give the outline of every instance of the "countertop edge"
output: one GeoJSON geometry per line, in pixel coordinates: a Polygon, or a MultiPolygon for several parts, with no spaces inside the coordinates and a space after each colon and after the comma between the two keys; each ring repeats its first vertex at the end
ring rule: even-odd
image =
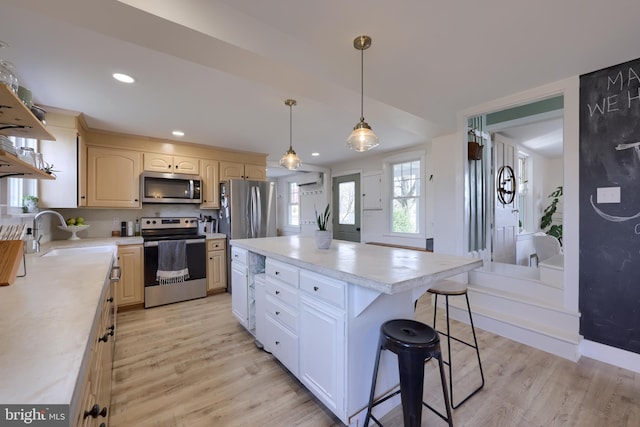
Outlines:
{"type": "MultiPolygon", "coordinates": [[[[261,239],[232,239],[229,245],[239,247],[279,261],[283,262],[340,280],[387,294],[393,294],[403,292],[423,286],[427,286],[439,280],[473,270],[483,265],[483,260],[465,257],[413,251],[405,249],[379,247],[375,250],[400,251],[408,251],[420,254],[416,256],[437,257],[449,259],[454,258],[463,259],[467,261],[464,265],[456,266],[443,272],[438,272],[428,275],[424,275],[393,282],[382,281],[345,271],[338,270],[305,260],[285,255],[275,251],[256,246],[255,242],[261,239]]],[[[334,241],[332,245],[339,245],[342,243],[334,241]]],[[[344,242],[350,244],[354,242],[344,242]]],[[[363,248],[368,248],[363,244],[363,248]]]]}

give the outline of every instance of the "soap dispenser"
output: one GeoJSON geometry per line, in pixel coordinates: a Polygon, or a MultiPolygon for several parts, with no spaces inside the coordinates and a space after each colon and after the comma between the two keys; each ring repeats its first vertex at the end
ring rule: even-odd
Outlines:
{"type": "Polygon", "coordinates": [[[28,253],[35,253],[36,251],[36,241],[34,237],[32,232],[32,228],[27,228],[26,233],[24,238],[25,252],[28,253]]]}

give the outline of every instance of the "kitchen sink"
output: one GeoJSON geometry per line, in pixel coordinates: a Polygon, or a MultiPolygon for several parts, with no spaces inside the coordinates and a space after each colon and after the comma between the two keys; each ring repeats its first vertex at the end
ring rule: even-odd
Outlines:
{"type": "Polygon", "coordinates": [[[58,248],[53,249],[48,251],[42,255],[43,257],[52,256],[62,256],[82,254],[101,253],[106,253],[110,252],[112,253],[116,251],[116,246],[90,246],[86,247],[80,247],[58,248]]]}

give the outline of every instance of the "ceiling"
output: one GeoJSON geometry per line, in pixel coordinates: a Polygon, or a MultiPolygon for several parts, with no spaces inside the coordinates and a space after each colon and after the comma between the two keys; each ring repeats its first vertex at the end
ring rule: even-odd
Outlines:
{"type": "Polygon", "coordinates": [[[0,39],[9,46],[0,50],[0,57],[12,61],[21,84],[33,92],[35,103],[83,112],[90,128],[267,153],[269,161],[278,161],[289,145],[289,110],[283,100],[294,98],[292,144],[305,164],[325,166],[415,145],[456,130],[456,113],[511,94],[640,57],[639,1],[635,0],[541,0],[535,3],[498,0],[447,2],[368,0],[269,0],[2,0],[0,7],[0,39]],[[380,146],[368,153],[355,153],[345,148],[345,140],[360,117],[360,52],[353,48],[353,39],[362,33],[373,37],[372,47],[364,52],[364,117],[382,141],[380,146]],[[137,80],[132,86],[111,79],[113,72],[125,72],[137,80]],[[182,139],[170,135],[175,128],[186,132],[182,139]]]}

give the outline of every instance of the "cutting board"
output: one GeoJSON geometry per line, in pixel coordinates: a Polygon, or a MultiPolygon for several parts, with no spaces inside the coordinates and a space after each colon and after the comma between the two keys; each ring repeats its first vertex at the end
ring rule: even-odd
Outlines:
{"type": "Polygon", "coordinates": [[[4,240],[0,242],[0,286],[6,286],[14,283],[16,276],[23,254],[23,240],[4,240]]]}

